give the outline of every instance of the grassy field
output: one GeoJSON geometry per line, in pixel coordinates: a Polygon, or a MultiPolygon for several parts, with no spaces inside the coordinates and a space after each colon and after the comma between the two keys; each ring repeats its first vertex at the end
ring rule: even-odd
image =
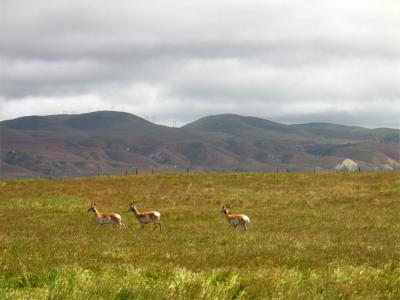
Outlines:
{"type": "Polygon", "coordinates": [[[0,299],[258,299],[400,299],[400,175],[392,173],[350,174],[227,174],[178,174],[83,178],[55,181],[35,180],[0,182],[0,299]],[[153,231],[152,225],[142,230],[127,209],[133,197],[141,210],[156,209],[162,213],[163,231],[153,231]],[[230,229],[219,208],[226,203],[231,203],[233,212],[247,213],[251,220],[248,231],[244,233],[230,229]],[[91,201],[96,202],[100,212],[118,212],[127,228],[116,228],[110,225],[101,226],[96,223],[93,214],[86,213],[91,201]]]}

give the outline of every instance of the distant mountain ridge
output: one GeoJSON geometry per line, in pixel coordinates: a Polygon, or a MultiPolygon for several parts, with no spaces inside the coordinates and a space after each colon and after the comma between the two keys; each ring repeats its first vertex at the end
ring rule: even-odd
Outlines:
{"type": "Polygon", "coordinates": [[[1,136],[1,178],[20,178],[42,176],[56,177],[107,174],[121,174],[126,171],[131,172],[136,169],[162,171],[192,169],[206,171],[271,171],[277,168],[287,170],[310,170],[315,168],[329,170],[345,159],[354,160],[363,170],[388,170],[400,162],[400,130],[387,128],[374,129],[325,123],[315,123],[288,125],[259,118],[229,114],[217,115],[205,117],[179,128],[157,125],[139,117],[125,112],[101,111],[92,113],[69,115],[30,116],[0,122],[1,136]]]}

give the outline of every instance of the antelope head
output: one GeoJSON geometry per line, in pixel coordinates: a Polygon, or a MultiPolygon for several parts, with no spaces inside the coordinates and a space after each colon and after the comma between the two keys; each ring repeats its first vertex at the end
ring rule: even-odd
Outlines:
{"type": "Polygon", "coordinates": [[[221,213],[228,214],[229,214],[229,211],[230,205],[226,205],[228,204],[222,206],[222,208],[221,213]]]}
{"type": "Polygon", "coordinates": [[[129,209],[128,210],[128,211],[135,212],[137,210],[136,207],[136,203],[132,202],[130,205],[129,209]]]}
{"type": "Polygon", "coordinates": [[[91,212],[91,211],[95,212],[96,208],[96,203],[92,203],[90,207],[87,211],[87,212],[91,212]]]}

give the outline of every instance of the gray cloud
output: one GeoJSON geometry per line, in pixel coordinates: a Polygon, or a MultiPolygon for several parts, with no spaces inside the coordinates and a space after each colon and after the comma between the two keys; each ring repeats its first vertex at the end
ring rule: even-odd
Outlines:
{"type": "Polygon", "coordinates": [[[93,0],[83,1],[60,0],[38,1],[2,0],[0,33],[0,120],[24,115],[60,113],[64,111],[84,112],[99,109],[121,109],[143,116],[153,116],[158,122],[168,124],[175,119],[180,125],[205,115],[227,112],[258,116],[286,122],[298,122],[325,121],[374,127],[385,126],[399,127],[400,103],[400,39],[398,33],[400,21],[396,13],[400,8],[398,1],[306,1],[295,0],[271,1],[169,1],[168,5],[159,0],[114,2],[93,0]]]}

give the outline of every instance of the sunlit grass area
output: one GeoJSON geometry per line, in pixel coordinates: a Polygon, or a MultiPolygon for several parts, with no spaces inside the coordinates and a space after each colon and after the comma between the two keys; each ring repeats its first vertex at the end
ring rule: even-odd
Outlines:
{"type": "Polygon", "coordinates": [[[335,174],[267,174],[226,173],[222,174],[177,174],[84,178],[52,181],[36,180],[0,182],[0,298],[11,299],[246,299],[350,298],[354,299],[377,298],[400,298],[400,175],[395,173],[335,174]],[[162,213],[163,231],[154,231],[150,224],[143,231],[127,208],[134,199],[139,210],[157,210],[162,213]],[[232,211],[248,215],[251,221],[245,233],[231,229],[220,210],[224,203],[231,203],[232,211]],[[95,201],[100,212],[115,212],[121,215],[126,228],[97,224],[92,213],[87,213],[90,203],[95,201]]]}

